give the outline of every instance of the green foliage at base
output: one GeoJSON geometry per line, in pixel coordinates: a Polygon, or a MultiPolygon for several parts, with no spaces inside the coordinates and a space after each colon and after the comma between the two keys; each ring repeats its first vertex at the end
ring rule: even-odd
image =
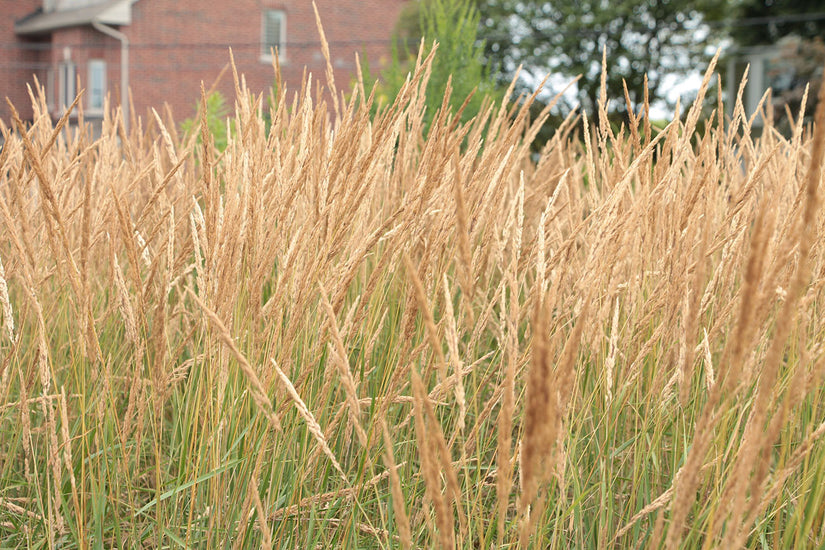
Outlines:
{"type": "Polygon", "coordinates": [[[473,94],[462,113],[461,121],[466,122],[478,114],[485,100],[499,101],[503,95],[502,90],[497,87],[483,57],[484,43],[478,39],[479,13],[472,2],[466,0],[428,0],[412,4],[413,8],[404,12],[404,19],[407,23],[397,29],[398,37],[394,44],[391,65],[376,77],[366,74],[364,79],[368,85],[378,85],[376,110],[392,102],[404,85],[412,71],[419,56],[426,58],[433,49],[437,49],[426,90],[426,111],[424,121],[426,130],[441,107],[449,86],[450,90],[449,105],[453,112],[457,111],[469,96],[473,94]],[[417,17],[423,46],[419,49],[415,30],[402,29],[417,17]]]}
{"type": "MultiPolygon", "coordinates": [[[[206,94],[206,115],[207,125],[214,142],[214,146],[218,151],[222,151],[226,148],[228,136],[227,125],[227,120],[231,113],[230,108],[227,104],[226,99],[222,93],[218,91],[214,91],[206,94]]],[[[191,135],[191,132],[200,132],[200,122],[197,114],[196,116],[185,119],[180,125],[181,131],[184,135],[191,135]]],[[[194,106],[196,113],[198,113],[200,108],[200,102],[194,106]]]]}

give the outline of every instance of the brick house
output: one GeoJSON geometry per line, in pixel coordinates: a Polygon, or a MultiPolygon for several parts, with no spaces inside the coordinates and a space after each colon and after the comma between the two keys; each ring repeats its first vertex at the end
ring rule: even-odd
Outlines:
{"type": "MultiPolygon", "coordinates": [[[[267,91],[275,82],[270,48],[278,48],[283,79],[289,89],[298,89],[304,69],[322,79],[325,68],[311,0],[243,0],[207,2],[202,0],[0,0],[0,100],[8,96],[25,119],[33,115],[25,86],[36,76],[45,87],[50,111],[56,118],[74,98],[78,80],[86,92],[82,102],[87,119],[102,116],[103,100],[108,94],[114,104],[120,103],[122,88],[130,89],[136,114],[144,117],[151,106],[159,110],[168,102],[177,120],[193,115],[202,80],[209,89],[228,62],[231,46],[239,73],[244,73],[248,87],[254,92],[267,91]]],[[[355,53],[366,54],[373,69],[389,59],[391,33],[405,0],[316,0],[330,47],[338,88],[348,88],[355,71],[355,53]]],[[[216,88],[232,101],[234,89],[231,73],[226,73],[216,88]]],[[[10,111],[4,100],[0,106],[0,118],[9,125],[10,111]]]]}

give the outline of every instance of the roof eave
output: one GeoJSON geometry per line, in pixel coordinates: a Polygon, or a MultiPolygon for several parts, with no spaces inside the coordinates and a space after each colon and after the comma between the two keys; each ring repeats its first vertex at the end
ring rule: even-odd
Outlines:
{"type": "Polygon", "coordinates": [[[71,10],[35,13],[15,23],[14,29],[17,36],[33,36],[47,34],[58,29],[78,26],[89,25],[94,21],[109,25],[131,25],[131,8],[132,0],[114,0],[103,4],[71,10]]]}

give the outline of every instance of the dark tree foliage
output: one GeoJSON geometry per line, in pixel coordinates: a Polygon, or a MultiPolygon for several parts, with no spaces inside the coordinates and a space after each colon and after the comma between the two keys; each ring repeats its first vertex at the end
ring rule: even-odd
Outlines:
{"type": "MultiPolygon", "coordinates": [[[[437,52],[432,65],[426,92],[426,113],[424,117],[425,132],[441,106],[446,94],[448,81],[451,89],[449,104],[455,114],[471,94],[460,119],[465,123],[479,112],[484,101],[499,101],[503,94],[497,89],[483,56],[483,42],[477,35],[480,26],[478,10],[472,0],[425,0],[421,2],[412,2],[403,10],[395,29],[396,41],[391,65],[380,74],[376,108],[392,101],[404,84],[408,74],[413,68],[422,36],[424,40],[423,56],[428,56],[436,42],[437,52]]],[[[372,77],[367,75],[368,84],[372,85],[372,77]]]]}
{"type": "Polygon", "coordinates": [[[821,0],[745,0],[738,5],[735,14],[737,20],[731,29],[731,36],[739,46],[750,46],[772,44],[789,35],[795,35],[803,39],[812,39],[816,37],[825,37],[825,3],[821,0]]]}
{"type": "Polygon", "coordinates": [[[598,102],[600,83],[602,50],[606,47],[607,63],[607,94],[616,115],[621,116],[625,109],[623,86],[625,80],[634,109],[643,101],[644,78],[647,74],[651,101],[664,99],[661,87],[663,79],[668,73],[683,73],[706,66],[709,59],[707,47],[719,38],[718,33],[696,30],[702,22],[718,22],[728,16],[728,2],[724,0],[562,0],[551,2],[533,2],[514,0],[477,0],[481,17],[480,37],[486,40],[485,52],[491,64],[500,68],[500,73],[506,80],[521,63],[536,77],[548,72],[572,78],[581,73],[577,100],[590,115],[598,102]]]}

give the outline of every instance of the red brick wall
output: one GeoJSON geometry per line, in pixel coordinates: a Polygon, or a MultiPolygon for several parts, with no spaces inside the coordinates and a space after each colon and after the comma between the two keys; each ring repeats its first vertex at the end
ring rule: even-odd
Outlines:
{"type": "Polygon", "coordinates": [[[11,125],[10,112],[5,100],[7,96],[11,100],[24,119],[30,119],[32,115],[31,105],[25,84],[31,82],[34,73],[42,80],[45,76],[45,67],[38,64],[41,54],[37,51],[38,45],[30,41],[20,42],[14,34],[14,22],[35,10],[38,6],[42,5],[42,0],[0,0],[0,117],[7,126],[11,125]]]}
{"type": "MultiPolygon", "coordinates": [[[[304,67],[318,81],[325,83],[325,64],[322,54],[311,0],[236,0],[232,2],[204,2],[200,0],[139,0],[132,5],[132,24],[119,28],[130,40],[130,87],[137,115],[145,118],[152,107],[161,112],[167,102],[177,120],[191,116],[199,98],[201,80],[209,89],[229,61],[229,47],[233,52],[239,73],[243,74],[251,91],[268,93],[275,80],[270,61],[261,60],[261,36],[263,9],[279,9],[286,13],[286,51],[281,65],[283,78],[289,90],[299,91],[304,67]]],[[[48,91],[53,102],[57,100],[58,66],[67,53],[76,65],[82,88],[87,86],[89,59],[104,59],[107,64],[107,88],[114,105],[120,100],[120,43],[89,26],[57,30],[43,40],[51,44],[51,50],[38,51],[20,48],[0,49],[0,96],[9,95],[25,119],[32,116],[24,85],[31,80],[32,67],[37,66],[38,76],[45,85],[47,67],[53,72],[53,87],[48,91]]],[[[316,0],[331,52],[337,88],[349,90],[355,71],[355,54],[367,55],[372,71],[388,61],[391,34],[404,0],[316,0]]],[[[42,6],[42,0],[0,0],[0,44],[22,43],[13,32],[14,21],[42,6]]],[[[232,106],[234,99],[234,86],[231,71],[226,71],[217,86],[232,106]]],[[[7,121],[9,109],[0,104],[0,117],[7,121]]]]}
{"type": "MultiPolygon", "coordinates": [[[[281,64],[282,76],[288,89],[299,90],[304,68],[316,78],[324,78],[325,68],[311,0],[237,0],[233,2],[206,3],[199,0],[141,0],[133,5],[133,24],[124,28],[133,45],[130,62],[130,84],[138,114],[145,114],[150,107],[160,108],[167,101],[177,119],[192,115],[202,80],[208,89],[229,62],[229,46],[232,50],[238,71],[245,76],[248,87],[254,92],[267,92],[276,79],[270,62],[261,60],[261,34],[263,9],[279,9],[286,13],[286,52],[281,64]]],[[[348,90],[355,71],[355,52],[368,54],[372,69],[388,60],[391,33],[403,4],[403,0],[318,0],[318,6],[334,63],[336,86],[348,90]]],[[[234,98],[234,86],[231,72],[226,72],[217,87],[231,103],[234,98]]]]}

